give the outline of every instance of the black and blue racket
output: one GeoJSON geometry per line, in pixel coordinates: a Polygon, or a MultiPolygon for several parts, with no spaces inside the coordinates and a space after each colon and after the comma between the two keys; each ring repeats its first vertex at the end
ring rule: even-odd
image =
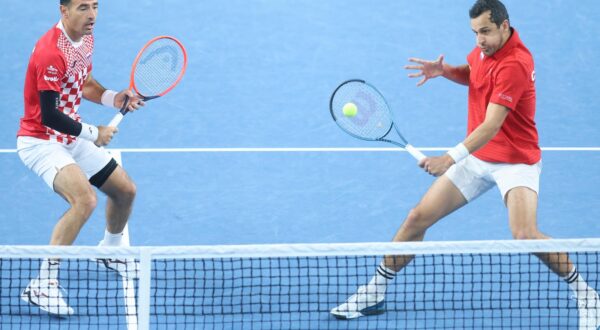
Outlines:
{"type": "Polygon", "coordinates": [[[339,85],[335,90],[331,96],[330,103],[330,112],[335,122],[343,131],[356,138],[369,141],[380,141],[390,143],[404,149],[419,162],[427,156],[409,144],[393,122],[393,117],[389,106],[382,94],[372,85],[362,80],[355,79],[346,81],[339,85]],[[398,139],[391,139],[390,134],[395,131],[398,139]]]}

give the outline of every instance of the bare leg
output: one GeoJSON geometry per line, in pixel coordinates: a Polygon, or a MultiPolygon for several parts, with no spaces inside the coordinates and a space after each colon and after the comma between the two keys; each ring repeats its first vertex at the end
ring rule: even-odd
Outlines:
{"type": "MultiPolygon", "coordinates": [[[[53,230],[50,241],[50,245],[72,245],[81,229],[97,205],[97,200],[95,192],[92,188],[86,176],[76,164],[71,164],[64,167],[59,171],[54,179],[53,186],[55,192],[61,196],[69,203],[70,207],[67,211],[58,221],[53,230]]],[[[63,299],[58,282],[58,276],[60,259],[48,258],[41,261],[40,272],[37,278],[33,279],[21,294],[21,299],[42,309],[51,314],[62,316],[72,315],[74,311],[63,299]]]]}
{"type": "MultiPolygon", "coordinates": [[[[394,241],[419,241],[423,240],[426,230],[443,217],[467,203],[462,194],[446,176],[442,176],[434,182],[414,209],[410,211],[407,217],[394,237],[394,241]]],[[[415,257],[411,255],[388,255],[380,265],[369,283],[358,288],[356,293],[348,298],[346,302],[332,309],[330,314],[339,319],[351,319],[367,315],[374,315],[383,313],[385,309],[384,297],[388,283],[394,278],[395,274],[409,263],[415,257]]]]}
{"type": "MultiPolygon", "coordinates": [[[[395,235],[393,241],[397,242],[414,241],[423,241],[426,230],[439,220],[467,203],[466,199],[456,187],[446,176],[442,176],[434,182],[414,209],[412,209],[395,235]]],[[[385,256],[384,263],[386,267],[397,272],[407,265],[413,258],[412,254],[405,256],[385,256]]]]}
{"type": "Polygon", "coordinates": [[[136,193],[136,186],[123,169],[119,165],[102,186],[100,190],[107,195],[106,216],[106,226],[108,231],[114,234],[122,232],[126,224],[131,213],[136,193]]]}
{"type": "MultiPolygon", "coordinates": [[[[537,227],[537,213],[538,197],[536,192],[526,187],[517,187],[510,190],[506,196],[506,205],[508,209],[509,217],[509,224],[512,234],[515,239],[549,239],[549,237],[539,231],[537,227]]],[[[574,266],[566,253],[537,253],[536,256],[554,272],[561,277],[567,276],[574,266]]]]}
{"type": "Polygon", "coordinates": [[[70,204],[70,208],[58,221],[54,228],[50,241],[50,245],[71,245],[75,240],[79,232],[97,205],[97,197],[86,176],[77,165],[73,164],[66,166],[58,172],[54,181],[54,190],[66,200],[70,204]]]}

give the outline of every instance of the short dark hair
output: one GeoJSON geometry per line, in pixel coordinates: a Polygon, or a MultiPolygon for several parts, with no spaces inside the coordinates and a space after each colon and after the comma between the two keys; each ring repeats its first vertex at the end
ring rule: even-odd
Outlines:
{"type": "Polygon", "coordinates": [[[60,0],[60,5],[67,6],[70,4],[71,0],[60,0]]]}
{"type": "Polygon", "coordinates": [[[477,0],[475,4],[471,8],[469,12],[470,18],[473,19],[478,17],[487,11],[491,11],[491,22],[495,23],[498,28],[505,20],[509,20],[509,16],[505,6],[501,1],[497,0],[477,0]]]}

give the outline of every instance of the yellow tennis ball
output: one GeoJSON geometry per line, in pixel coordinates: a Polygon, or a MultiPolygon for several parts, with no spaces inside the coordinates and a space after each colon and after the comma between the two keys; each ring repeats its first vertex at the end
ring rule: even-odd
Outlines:
{"type": "Polygon", "coordinates": [[[344,105],[342,110],[344,115],[347,117],[352,117],[356,116],[358,110],[356,105],[354,103],[350,102],[344,105]]]}

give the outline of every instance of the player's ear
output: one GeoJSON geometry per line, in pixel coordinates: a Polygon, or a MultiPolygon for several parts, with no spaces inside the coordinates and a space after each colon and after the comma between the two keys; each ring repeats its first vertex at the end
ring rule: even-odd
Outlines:
{"type": "Polygon", "coordinates": [[[60,5],[59,9],[60,7],[61,16],[65,18],[68,18],[68,7],[65,5],[60,5]]]}

